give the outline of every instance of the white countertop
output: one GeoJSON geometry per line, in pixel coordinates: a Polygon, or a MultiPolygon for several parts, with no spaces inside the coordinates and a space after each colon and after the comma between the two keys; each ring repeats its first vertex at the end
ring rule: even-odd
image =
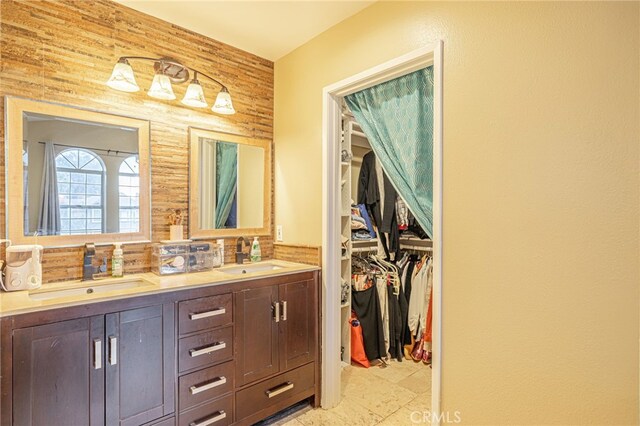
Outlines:
{"type": "Polygon", "coordinates": [[[239,268],[241,265],[229,264],[224,267],[204,272],[160,276],[153,273],[133,274],[120,278],[108,278],[82,282],[78,280],[44,284],[39,290],[27,291],[0,292],[0,317],[4,317],[19,314],[74,306],[138,296],[155,294],[204,286],[211,286],[262,278],[316,270],[321,269],[316,266],[279,260],[267,260],[262,262],[242,265],[248,268],[254,265],[263,265],[270,264],[280,267],[276,270],[269,270],[239,274],[226,273],[225,270],[239,268]],[[43,293],[59,290],[79,288],[97,288],[101,286],[121,283],[125,284],[133,281],[139,282],[140,285],[132,288],[116,289],[108,291],[65,296],[46,299],[38,299],[43,293]]]}

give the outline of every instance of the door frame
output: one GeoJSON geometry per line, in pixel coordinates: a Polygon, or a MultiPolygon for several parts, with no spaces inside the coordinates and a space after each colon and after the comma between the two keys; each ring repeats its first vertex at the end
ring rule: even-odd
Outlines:
{"type": "Polygon", "coordinates": [[[434,122],[433,145],[433,304],[432,381],[432,424],[438,426],[441,398],[442,336],[442,261],[443,255],[442,232],[442,207],[443,191],[442,168],[443,133],[443,40],[438,41],[383,63],[323,88],[323,226],[322,263],[323,267],[322,334],[322,408],[335,407],[341,399],[340,321],[340,266],[340,212],[341,208],[340,177],[341,99],[347,95],[399,77],[432,65],[434,69],[434,122]]]}

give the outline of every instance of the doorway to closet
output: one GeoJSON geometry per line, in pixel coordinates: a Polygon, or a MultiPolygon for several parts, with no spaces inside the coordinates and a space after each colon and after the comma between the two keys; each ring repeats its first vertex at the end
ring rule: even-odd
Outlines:
{"type": "MultiPolygon", "coordinates": [[[[366,380],[367,374],[374,374],[374,378],[387,379],[392,383],[419,376],[413,373],[423,369],[431,370],[431,395],[430,410],[432,424],[438,424],[440,405],[442,252],[442,64],[443,42],[439,41],[431,45],[414,51],[326,87],[323,92],[323,275],[322,407],[329,410],[339,404],[345,391],[349,391],[349,382],[355,375],[366,380]],[[389,256],[388,247],[382,245],[374,232],[367,239],[368,227],[354,233],[352,228],[367,215],[356,203],[362,163],[372,150],[366,134],[343,100],[347,96],[428,67],[433,67],[433,227],[430,240],[417,237],[400,237],[398,257],[389,256]],[[433,317],[431,359],[424,356],[424,362],[406,359],[407,354],[404,348],[395,347],[395,357],[388,355],[389,342],[387,337],[384,357],[368,369],[351,364],[352,309],[357,308],[352,305],[353,280],[356,269],[371,266],[379,272],[383,271],[389,284],[399,284],[407,270],[406,265],[408,253],[420,259],[418,266],[428,265],[432,270],[432,292],[431,299],[433,317]]],[[[370,389],[376,392],[385,392],[385,389],[370,389]]],[[[422,385],[428,386],[430,382],[425,380],[422,385]]]]}

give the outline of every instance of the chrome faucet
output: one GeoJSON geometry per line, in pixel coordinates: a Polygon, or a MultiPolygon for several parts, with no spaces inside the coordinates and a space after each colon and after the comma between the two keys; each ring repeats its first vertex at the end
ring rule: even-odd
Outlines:
{"type": "Polygon", "coordinates": [[[236,263],[239,264],[243,264],[245,259],[247,259],[249,255],[243,252],[243,245],[248,246],[250,245],[250,241],[246,238],[244,237],[240,237],[237,239],[236,254],[236,263]]]}
{"type": "Polygon", "coordinates": [[[106,276],[107,266],[107,259],[105,256],[103,259],[103,263],[98,267],[93,267],[93,259],[95,256],[95,244],[91,243],[86,243],[85,247],[83,263],[83,272],[82,281],[94,280],[100,276],[106,276]]]}

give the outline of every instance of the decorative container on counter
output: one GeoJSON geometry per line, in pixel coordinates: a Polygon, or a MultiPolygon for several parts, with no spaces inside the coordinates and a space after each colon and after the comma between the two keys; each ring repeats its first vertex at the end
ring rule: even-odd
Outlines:
{"type": "Polygon", "coordinates": [[[210,270],[216,267],[220,267],[222,263],[221,258],[220,247],[216,244],[206,242],[202,243],[193,243],[189,245],[189,260],[188,264],[189,272],[197,272],[210,270]]]}
{"type": "Polygon", "coordinates": [[[159,275],[166,275],[184,273],[188,271],[189,245],[181,244],[153,244],[152,261],[152,271],[159,275]]]}

